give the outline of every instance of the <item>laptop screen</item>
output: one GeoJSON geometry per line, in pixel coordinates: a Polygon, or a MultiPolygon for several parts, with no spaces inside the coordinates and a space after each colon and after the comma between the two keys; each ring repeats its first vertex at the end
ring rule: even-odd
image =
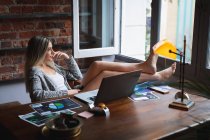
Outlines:
{"type": "Polygon", "coordinates": [[[104,103],[114,100],[124,97],[127,97],[134,92],[134,88],[140,76],[141,72],[140,70],[138,71],[129,72],[114,76],[112,76],[104,78],[103,79],[100,86],[98,90],[95,90],[81,93],[74,95],[74,97],[80,100],[90,104],[95,103],[93,104],[104,103]],[[91,100],[91,99],[95,98],[95,101],[91,100]],[[96,97],[93,97],[94,96],[96,97]]]}
{"type": "Polygon", "coordinates": [[[130,72],[114,76],[108,77],[103,79],[101,84],[97,95],[95,100],[95,104],[97,104],[101,102],[106,102],[117,99],[124,97],[128,97],[132,93],[137,82],[140,76],[141,71],[132,71],[134,72],[130,72]]]}

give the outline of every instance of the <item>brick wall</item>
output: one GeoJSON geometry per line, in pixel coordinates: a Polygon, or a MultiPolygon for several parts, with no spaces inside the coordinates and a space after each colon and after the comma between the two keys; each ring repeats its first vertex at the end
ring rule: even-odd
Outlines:
{"type": "MultiPolygon", "coordinates": [[[[62,47],[62,45],[66,46],[67,43],[71,47],[72,41],[72,20],[71,16],[54,16],[57,14],[62,14],[70,13],[72,8],[72,0],[0,0],[0,81],[18,79],[24,78],[24,63],[25,59],[24,57],[25,53],[25,49],[27,46],[28,41],[32,36],[37,35],[43,35],[54,39],[56,44],[62,47]]],[[[71,54],[71,50],[69,46],[69,49],[64,50],[71,54]]]]}

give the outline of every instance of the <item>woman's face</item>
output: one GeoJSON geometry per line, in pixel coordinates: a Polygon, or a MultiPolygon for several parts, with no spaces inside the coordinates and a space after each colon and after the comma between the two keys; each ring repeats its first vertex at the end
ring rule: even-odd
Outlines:
{"type": "Polygon", "coordinates": [[[55,53],[52,48],[52,44],[53,43],[49,42],[47,50],[45,56],[44,61],[45,63],[52,62],[53,61],[54,53],[55,53]]]}

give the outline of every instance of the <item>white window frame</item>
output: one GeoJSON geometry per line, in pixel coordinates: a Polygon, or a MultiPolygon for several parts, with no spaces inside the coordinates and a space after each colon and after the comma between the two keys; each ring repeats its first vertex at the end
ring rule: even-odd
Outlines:
{"type": "Polygon", "coordinates": [[[114,0],[114,46],[108,46],[101,48],[82,49],[80,49],[80,46],[79,41],[80,43],[79,36],[79,0],[73,0],[73,53],[75,58],[82,58],[91,57],[102,56],[118,54],[120,46],[119,47],[120,33],[120,0],[114,0]]]}

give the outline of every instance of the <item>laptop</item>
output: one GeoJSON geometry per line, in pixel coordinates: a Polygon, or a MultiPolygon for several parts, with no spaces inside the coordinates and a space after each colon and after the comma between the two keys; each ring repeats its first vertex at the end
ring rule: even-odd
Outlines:
{"type": "Polygon", "coordinates": [[[86,103],[91,104],[105,103],[110,101],[125,97],[127,97],[132,94],[132,93],[137,82],[140,76],[141,72],[140,69],[139,71],[135,71],[122,74],[114,76],[103,78],[103,79],[99,88],[99,89],[81,93],[77,94],[74,95],[75,98],[80,100],[86,103]]]}

